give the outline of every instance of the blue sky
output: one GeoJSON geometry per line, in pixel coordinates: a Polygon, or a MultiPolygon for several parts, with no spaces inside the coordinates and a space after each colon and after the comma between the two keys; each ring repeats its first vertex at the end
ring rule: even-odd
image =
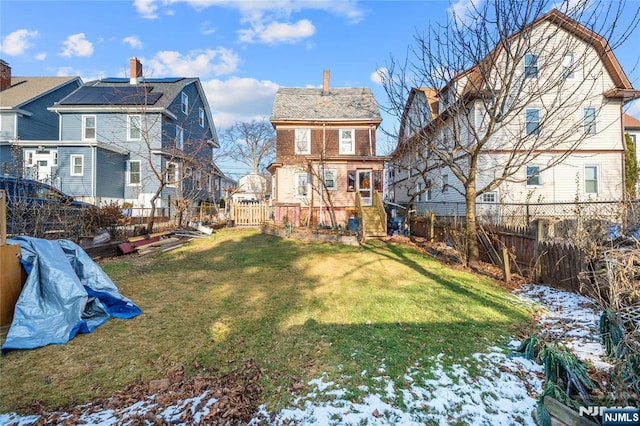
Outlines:
{"type": "MultiPolygon", "coordinates": [[[[377,70],[384,66],[390,56],[402,58],[417,29],[424,30],[429,23],[445,23],[451,8],[462,10],[475,0],[441,1],[330,1],[260,0],[256,1],[210,0],[123,0],[104,1],[84,0],[68,1],[2,0],[0,4],[0,57],[10,64],[14,75],[27,76],[72,75],[87,81],[103,77],[128,76],[129,59],[134,56],[141,59],[146,77],[177,76],[200,77],[207,95],[218,132],[234,122],[269,117],[275,93],[279,87],[321,86],[324,68],[331,70],[331,87],[371,87],[379,102],[384,103],[386,97],[377,77],[377,70]]],[[[625,45],[614,52],[634,87],[640,88],[640,28],[625,45]]],[[[640,8],[640,0],[631,0],[626,4],[630,14],[640,8]]],[[[640,119],[640,102],[636,102],[628,111],[640,119]]],[[[387,151],[390,144],[379,139],[379,151],[387,151]]],[[[383,126],[390,126],[391,117],[384,117],[383,126]]],[[[222,169],[234,178],[238,171],[222,169]]]]}

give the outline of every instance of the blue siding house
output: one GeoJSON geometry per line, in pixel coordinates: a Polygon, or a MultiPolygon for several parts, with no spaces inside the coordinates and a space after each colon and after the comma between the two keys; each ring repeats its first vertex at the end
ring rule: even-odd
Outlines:
{"type": "Polygon", "coordinates": [[[52,183],[57,172],[57,153],[54,145],[46,141],[59,140],[59,121],[56,113],[48,110],[54,103],[64,98],[83,84],[79,77],[32,77],[12,76],[11,66],[0,59],[0,173],[20,176],[24,174],[52,183]],[[24,146],[28,146],[28,158],[24,157],[24,146]]]}
{"type": "Polygon", "coordinates": [[[142,65],[137,58],[131,58],[131,78],[108,78],[86,83],[49,108],[60,116],[60,138],[56,143],[60,189],[78,199],[100,205],[111,202],[128,203],[139,215],[148,215],[145,210],[155,206],[158,214],[174,213],[176,204],[185,207],[197,205],[200,201],[213,201],[217,192],[215,185],[219,171],[214,163],[213,152],[220,145],[204,91],[198,78],[143,78],[142,65]]]}

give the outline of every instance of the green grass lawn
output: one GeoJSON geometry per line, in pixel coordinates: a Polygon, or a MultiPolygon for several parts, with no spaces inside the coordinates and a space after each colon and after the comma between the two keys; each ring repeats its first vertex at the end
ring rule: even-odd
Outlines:
{"type": "Polygon", "coordinates": [[[489,279],[445,267],[408,246],[392,242],[370,241],[360,247],[289,240],[261,234],[257,230],[226,229],[207,239],[198,239],[176,251],[142,257],[131,255],[106,262],[103,267],[122,292],[142,309],[143,314],[131,320],[110,320],[91,334],[78,336],[66,345],[55,345],[28,351],[14,351],[0,358],[0,412],[25,411],[36,399],[54,407],[85,402],[93,398],[106,396],[132,382],[162,378],[168,371],[183,368],[192,373],[225,374],[250,358],[262,368],[263,399],[270,409],[288,404],[292,386],[323,375],[356,391],[359,384],[374,389],[385,384],[375,383],[360,373],[384,367],[387,378],[401,383],[408,367],[443,352],[457,360],[502,342],[531,320],[528,312],[516,304],[510,294],[489,279]]]}

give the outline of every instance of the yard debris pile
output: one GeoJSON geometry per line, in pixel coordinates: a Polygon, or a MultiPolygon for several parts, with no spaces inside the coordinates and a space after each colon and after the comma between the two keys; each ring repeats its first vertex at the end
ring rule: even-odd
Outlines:
{"type": "Polygon", "coordinates": [[[108,398],[95,400],[88,404],[57,410],[53,410],[40,404],[34,404],[31,409],[32,416],[19,418],[15,416],[0,416],[0,423],[26,425],[94,424],[246,424],[252,419],[257,411],[261,392],[259,381],[262,370],[251,360],[246,360],[241,367],[221,377],[214,377],[204,374],[189,377],[181,370],[167,373],[165,378],[145,383],[134,384],[108,398]]]}

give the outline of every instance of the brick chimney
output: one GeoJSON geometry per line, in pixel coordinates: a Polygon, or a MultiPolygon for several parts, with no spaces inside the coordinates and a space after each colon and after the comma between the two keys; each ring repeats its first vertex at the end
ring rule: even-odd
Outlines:
{"type": "Polygon", "coordinates": [[[0,59],[0,91],[9,88],[11,85],[11,68],[8,63],[0,59]]]}
{"type": "Polygon", "coordinates": [[[323,95],[327,95],[329,92],[329,86],[330,74],[330,70],[324,70],[323,79],[323,88],[322,93],[323,95]]]}
{"type": "Polygon", "coordinates": [[[142,81],[143,73],[142,64],[137,57],[130,58],[130,84],[137,84],[142,81]]]}

